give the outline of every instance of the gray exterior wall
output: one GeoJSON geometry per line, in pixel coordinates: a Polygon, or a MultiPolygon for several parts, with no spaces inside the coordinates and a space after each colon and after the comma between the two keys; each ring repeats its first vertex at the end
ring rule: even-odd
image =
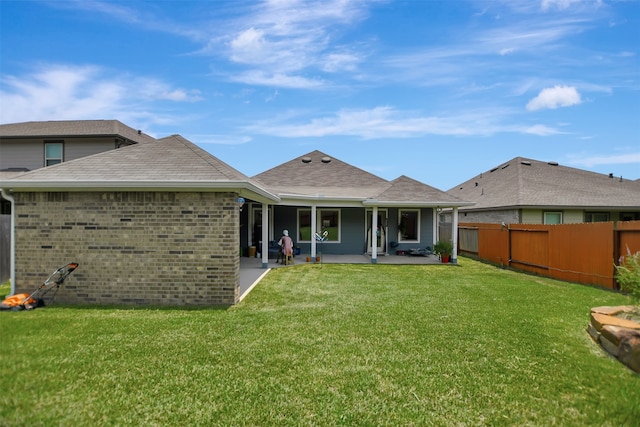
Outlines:
{"type": "Polygon", "coordinates": [[[50,138],[18,139],[3,138],[0,142],[0,170],[11,168],[25,168],[33,170],[44,167],[44,141],[63,141],[64,161],[68,161],[87,156],[115,149],[117,145],[115,137],[73,138],[67,138],[54,137],[50,138]]]}
{"type": "Polygon", "coordinates": [[[33,292],[54,269],[69,262],[79,262],[79,267],[55,295],[55,303],[81,304],[176,306],[224,306],[236,303],[239,296],[239,210],[236,193],[126,192],[22,193],[15,192],[16,235],[16,292],[33,292]]]}
{"type": "MultiPolygon", "coordinates": [[[[467,212],[469,211],[459,210],[459,222],[497,223],[503,222],[507,224],[512,223],[520,223],[521,217],[520,210],[516,209],[506,209],[504,210],[480,211],[467,212]]],[[[447,214],[446,217],[445,222],[452,222],[451,214],[447,214]]]]}
{"type": "MultiPolygon", "coordinates": [[[[429,208],[420,209],[420,235],[419,242],[400,242],[398,233],[399,215],[399,209],[395,208],[389,210],[389,243],[395,242],[399,245],[395,248],[389,247],[389,253],[394,253],[398,250],[408,250],[418,248],[433,247],[434,236],[433,235],[433,209],[429,208]]],[[[402,208],[406,210],[411,208],[402,208]]]]}
{"type": "MultiPolygon", "coordinates": [[[[365,224],[366,218],[365,213],[368,209],[352,207],[335,208],[341,211],[341,243],[324,242],[321,249],[320,243],[317,244],[317,251],[326,254],[362,254],[366,252],[366,229],[365,224]]],[[[433,210],[429,208],[420,209],[420,237],[419,242],[398,242],[398,208],[379,208],[387,212],[387,252],[394,254],[395,250],[432,247],[434,238],[433,233],[433,210]],[[391,247],[391,242],[399,243],[397,247],[391,247]]],[[[280,206],[275,206],[274,215],[274,228],[275,240],[279,239],[283,229],[288,229],[292,238],[303,254],[309,254],[311,250],[311,243],[298,241],[297,216],[298,210],[302,207],[280,206]]],[[[243,245],[246,245],[247,238],[243,238],[243,245]]]]}

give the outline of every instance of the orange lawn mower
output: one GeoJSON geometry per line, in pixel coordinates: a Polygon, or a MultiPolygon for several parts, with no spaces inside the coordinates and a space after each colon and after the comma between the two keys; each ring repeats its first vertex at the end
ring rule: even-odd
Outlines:
{"type": "Polygon", "coordinates": [[[0,305],[0,310],[14,310],[12,311],[29,310],[44,306],[44,297],[51,289],[55,288],[56,292],[68,276],[78,267],[78,263],[72,262],[57,269],[48,277],[42,285],[31,294],[23,293],[13,295],[4,299],[0,305]]]}

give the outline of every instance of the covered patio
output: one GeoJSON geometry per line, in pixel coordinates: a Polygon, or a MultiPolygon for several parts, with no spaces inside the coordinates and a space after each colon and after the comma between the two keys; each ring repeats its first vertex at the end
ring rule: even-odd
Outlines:
{"type": "MultiPolygon", "coordinates": [[[[267,270],[263,265],[261,258],[249,257],[240,257],[240,301],[244,298],[272,268],[293,268],[300,265],[317,265],[319,268],[321,264],[372,264],[370,255],[366,254],[356,254],[336,255],[326,254],[321,257],[321,262],[314,263],[310,262],[306,262],[307,255],[302,254],[295,257],[294,264],[286,266],[276,262],[276,259],[269,259],[267,270]]],[[[420,256],[402,255],[386,255],[377,258],[377,264],[402,265],[435,265],[442,264],[441,260],[435,255],[420,256]]],[[[457,265],[450,263],[446,265],[457,265]]]]}

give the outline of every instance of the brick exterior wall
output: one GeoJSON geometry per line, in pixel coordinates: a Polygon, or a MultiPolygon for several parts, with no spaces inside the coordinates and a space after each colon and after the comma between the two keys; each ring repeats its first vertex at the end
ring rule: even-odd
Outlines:
{"type": "Polygon", "coordinates": [[[93,192],[25,193],[15,192],[16,244],[16,292],[32,292],[58,267],[72,261],[79,262],[79,267],[55,293],[55,302],[69,304],[177,306],[227,306],[237,303],[239,295],[239,212],[236,193],[142,192],[93,192]]]}

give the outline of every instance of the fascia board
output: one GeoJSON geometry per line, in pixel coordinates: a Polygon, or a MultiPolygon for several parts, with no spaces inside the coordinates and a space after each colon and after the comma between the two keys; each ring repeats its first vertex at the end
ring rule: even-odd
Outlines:
{"type": "Polygon", "coordinates": [[[237,191],[242,195],[259,201],[280,203],[279,197],[253,184],[243,181],[213,181],[209,182],[203,181],[194,182],[190,181],[74,181],[7,181],[0,183],[0,187],[6,190],[23,192],[32,191],[36,192],[49,191],[173,191],[186,192],[190,191],[207,192],[237,191]]]}
{"type": "Polygon", "coordinates": [[[471,206],[476,204],[473,202],[453,202],[447,201],[421,202],[399,201],[381,201],[370,199],[363,201],[363,205],[367,206],[390,207],[420,207],[447,208],[471,206]]]}
{"type": "Polygon", "coordinates": [[[364,199],[361,197],[346,197],[326,196],[321,194],[315,195],[310,195],[288,194],[278,193],[283,205],[299,205],[302,203],[312,204],[318,206],[322,205],[331,206],[339,205],[356,207],[361,206],[364,199]]]}

